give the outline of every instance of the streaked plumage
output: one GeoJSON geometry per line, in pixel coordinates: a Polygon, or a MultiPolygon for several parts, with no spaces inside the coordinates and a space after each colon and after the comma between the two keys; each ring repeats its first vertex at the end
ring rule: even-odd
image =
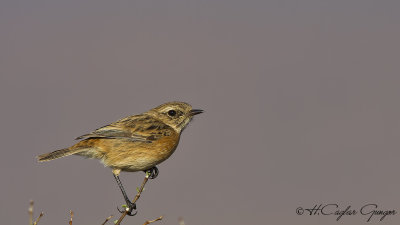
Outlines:
{"type": "Polygon", "coordinates": [[[104,165],[113,169],[115,174],[119,174],[120,171],[129,171],[131,172],[147,170],[166,160],[175,150],[179,142],[181,132],[187,125],[195,114],[200,113],[200,111],[193,111],[189,104],[181,102],[166,103],[139,115],[135,115],[126,117],[92,132],[75,138],[81,141],[68,148],[59,150],[38,156],[38,161],[47,161],[70,155],[78,155],[90,158],[99,159],[104,165]],[[172,116],[167,113],[172,110],[176,111],[176,115],[172,116]]]}
{"type": "Polygon", "coordinates": [[[114,176],[128,206],[128,215],[136,215],[131,210],[136,209],[136,205],[130,201],[119,178],[120,172],[123,171],[133,172],[138,171],[145,171],[151,174],[149,178],[154,179],[158,174],[157,165],[170,157],[176,149],[179,142],[181,133],[195,115],[204,111],[193,109],[189,104],[182,102],[169,102],[148,111],[142,114],[138,115],[129,116],[89,133],[76,138],[79,142],[68,148],[58,150],[38,156],[38,161],[43,162],[71,155],[77,155],[100,160],[106,166],[112,168],[114,176]]]}

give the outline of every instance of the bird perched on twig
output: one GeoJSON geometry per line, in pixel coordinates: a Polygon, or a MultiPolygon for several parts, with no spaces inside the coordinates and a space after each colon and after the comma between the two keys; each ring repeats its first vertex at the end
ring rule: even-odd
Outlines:
{"type": "Polygon", "coordinates": [[[47,161],[71,155],[76,155],[98,159],[106,166],[111,168],[114,176],[120,188],[129,209],[129,215],[135,215],[131,210],[136,209],[136,205],[131,202],[127,196],[119,177],[121,171],[133,172],[140,171],[144,171],[150,174],[150,178],[153,179],[158,175],[158,170],[156,166],[171,156],[177,147],[182,132],[192,119],[194,115],[202,113],[204,110],[196,109],[192,109],[192,106],[183,102],[168,102],[139,115],[132,115],[100,128],[88,134],[77,137],[76,139],[81,141],[70,147],[43,154],[37,157],[39,162],[47,161]]]}

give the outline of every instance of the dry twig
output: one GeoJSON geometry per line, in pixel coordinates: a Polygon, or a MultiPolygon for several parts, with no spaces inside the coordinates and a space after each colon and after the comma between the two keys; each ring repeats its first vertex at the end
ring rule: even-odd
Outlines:
{"type": "Polygon", "coordinates": [[[37,224],[41,218],[44,214],[45,213],[41,212],[38,218],[33,222],[33,208],[34,204],[33,200],[30,200],[30,205],[28,209],[29,217],[29,225],[37,225],[37,224]]]}
{"type": "Polygon", "coordinates": [[[72,222],[74,214],[72,210],[70,210],[70,216],[69,225],[72,225],[72,222]]]}
{"type": "Polygon", "coordinates": [[[33,203],[34,205],[33,200],[30,200],[30,205],[28,209],[29,217],[29,225],[32,225],[33,223],[33,203]]]}
{"type": "Polygon", "coordinates": [[[33,225],[37,225],[37,224],[41,218],[44,214],[42,211],[39,216],[35,221],[33,224],[33,225]]]}
{"type": "Polygon", "coordinates": [[[104,225],[113,217],[113,216],[114,215],[110,215],[110,216],[106,218],[106,220],[101,224],[104,225]]]}
{"type": "MultiPolygon", "coordinates": [[[[139,198],[140,198],[141,194],[143,191],[144,187],[147,182],[149,178],[149,174],[146,173],[146,175],[141,186],[138,191],[138,192],[135,197],[133,201],[132,202],[134,205],[139,198]]],[[[122,214],[118,220],[115,224],[116,225],[120,225],[120,224],[124,218],[127,214],[129,209],[127,207],[126,210],[122,214]]]]}
{"type": "MultiPolygon", "coordinates": [[[[33,219],[33,202],[31,199],[30,204],[30,206],[28,210],[29,216],[29,225],[36,225],[44,214],[45,213],[41,212],[38,218],[32,223],[33,219]]],[[[146,173],[146,175],[142,183],[142,184],[138,190],[136,195],[132,202],[134,205],[140,197],[148,180],[149,180],[149,174],[146,173]]],[[[120,225],[120,224],[127,214],[129,209],[127,207],[126,210],[122,213],[120,217],[115,223],[115,225],[120,225]]],[[[145,222],[143,225],[147,225],[154,222],[161,220],[162,220],[163,216],[160,216],[159,218],[145,222]]],[[[74,214],[72,210],[70,212],[70,216],[69,225],[72,225],[72,222],[74,214]]],[[[104,225],[114,216],[112,215],[108,217],[107,217],[105,221],[101,224],[104,225]]]]}
{"type": "Polygon", "coordinates": [[[147,225],[154,222],[161,220],[162,220],[163,216],[161,216],[158,218],[150,221],[146,221],[143,225],[147,225]]]}

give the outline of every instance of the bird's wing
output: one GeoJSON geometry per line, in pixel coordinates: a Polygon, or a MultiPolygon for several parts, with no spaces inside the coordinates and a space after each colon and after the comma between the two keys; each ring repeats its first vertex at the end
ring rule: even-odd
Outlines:
{"type": "Polygon", "coordinates": [[[145,136],[140,136],[130,132],[129,130],[122,130],[121,128],[108,125],[108,126],[103,127],[96,130],[88,134],[83,135],[76,138],[76,140],[90,138],[124,138],[129,139],[133,141],[141,141],[145,142],[148,141],[145,136]]]}
{"type": "Polygon", "coordinates": [[[143,115],[139,115],[137,116],[131,116],[120,120],[109,125],[103,126],[88,134],[83,135],[76,138],[76,139],[97,138],[118,138],[129,139],[130,141],[149,142],[159,139],[163,133],[158,131],[168,126],[157,120],[152,117],[143,115]]]}

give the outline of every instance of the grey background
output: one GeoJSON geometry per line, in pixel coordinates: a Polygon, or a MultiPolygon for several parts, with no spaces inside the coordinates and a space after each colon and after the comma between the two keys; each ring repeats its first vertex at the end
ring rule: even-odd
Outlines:
{"type": "MultiPolygon", "coordinates": [[[[335,216],[296,216],[296,207],[310,208],[316,204],[338,203],[343,210],[349,205],[357,210],[366,203],[377,203],[381,209],[400,209],[399,192],[400,88],[400,2],[364,0],[328,1],[320,0],[230,1],[224,0],[186,1],[34,0],[1,0],[0,5],[0,99],[1,106],[0,209],[1,224],[28,224],[27,208],[30,199],[35,200],[36,217],[41,209],[46,213],[39,224],[67,224],[70,209],[75,212],[74,224],[100,224],[111,214],[117,215],[116,208],[123,200],[110,171],[98,162],[73,156],[42,164],[35,162],[36,155],[72,145],[78,136],[128,115],[140,113],[167,101],[175,100],[186,101],[205,110],[184,132],[178,149],[170,159],[159,166],[160,176],[150,182],[138,204],[139,215],[126,219],[125,224],[140,224],[164,214],[165,218],[160,224],[178,224],[178,217],[182,216],[187,224],[366,224],[367,217],[360,215],[343,217],[338,223],[335,216]]],[[[121,178],[132,197],[142,180],[144,173],[123,173],[121,178]]],[[[375,216],[370,224],[399,224],[400,217],[398,213],[380,222],[375,216]]]]}

